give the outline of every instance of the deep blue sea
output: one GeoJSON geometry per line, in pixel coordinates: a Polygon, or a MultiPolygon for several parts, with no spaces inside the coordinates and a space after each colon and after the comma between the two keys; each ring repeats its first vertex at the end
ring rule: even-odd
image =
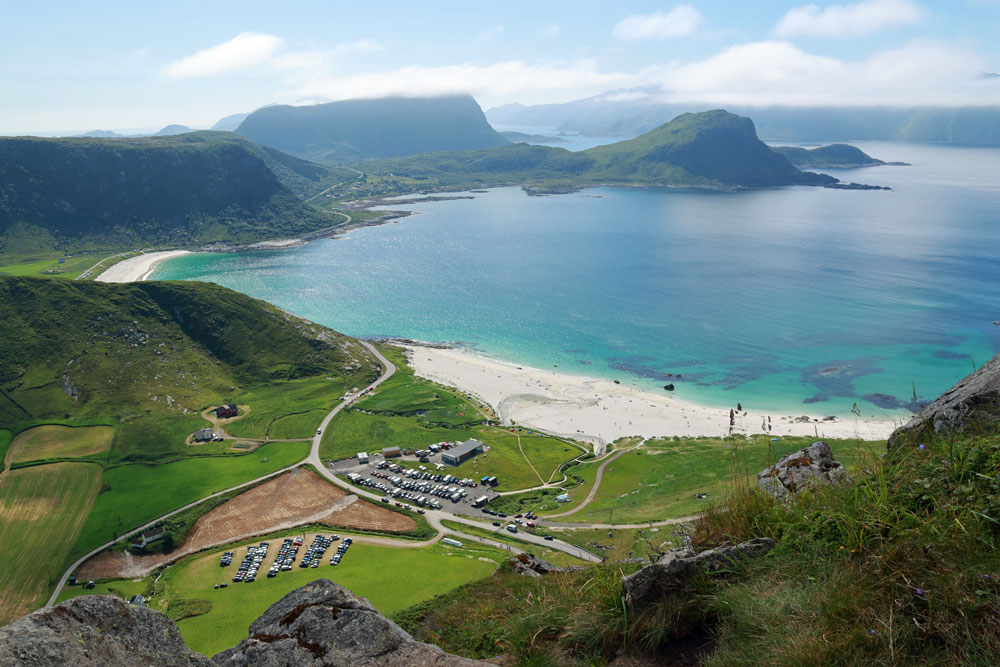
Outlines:
{"type": "Polygon", "coordinates": [[[1000,244],[1000,149],[856,142],[873,157],[913,164],[831,172],[843,180],[892,186],[892,191],[850,191],[797,187],[732,192],[668,189],[597,188],[570,195],[528,197],[518,188],[497,189],[462,200],[409,204],[399,208],[419,212],[400,221],[285,250],[189,255],[163,262],[153,278],[208,280],[242,291],[349,334],[363,337],[398,336],[431,341],[457,341],[495,358],[572,373],[613,378],[662,392],[665,382],[675,383],[678,397],[718,406],[736,405],[789,413],[846,415],[856,401],[863,414],[900,416],[913,397],[932,399],[1000,349],[1000,244]]]}

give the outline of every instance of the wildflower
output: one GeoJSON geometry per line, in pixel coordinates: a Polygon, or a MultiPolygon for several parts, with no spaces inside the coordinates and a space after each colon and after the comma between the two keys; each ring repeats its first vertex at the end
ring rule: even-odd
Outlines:
{"type": "Polygon", "coordinates": [[[917,588],[916,590],[916,594],[919,596],[923,596],[924,592],[922,589],[917,588]]]}
{"type": "Polygon", "coordinates": [[[919,450],[921,450],[921,451],[925,449],[925,444],[920,444],[919,446],[919,450]]]}
{"type": "Polygon", "coordinates": [[[873,634],[873,636],[876,632],[873,628],[871,631],[870,629],[870,634],[873,634]]]}

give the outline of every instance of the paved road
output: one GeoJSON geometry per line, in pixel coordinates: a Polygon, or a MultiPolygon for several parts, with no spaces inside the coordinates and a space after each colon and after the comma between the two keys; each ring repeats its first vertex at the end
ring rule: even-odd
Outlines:
{"type": "Polygon", "coordinates": [[[582,504],[571,510],[556,514],[551,514],[544,517],[544,520],[566,516],[577,513],[592,501],[601,483],[606,466],[628,451],[636,447],[631,448],[620,450],[612,455],[600,465],[596,473],[594,483],[588,495],[582,504]]]}
{"type": "MultiPolygon", "coordinates": [[[[329,187],[320,192],[313,196],[305,200],[307,203],[312,200],[319,197],[333,189],[338,187],[343,184],[352,181],[357,180],[357,178],[363,175],[363,173],[352,168],[348,167],[341,167],[354,172],[358,175],[351,179],[347,179],[329,187]]],[[[348,222],[350,219],[348,215],[348,222]]]]}

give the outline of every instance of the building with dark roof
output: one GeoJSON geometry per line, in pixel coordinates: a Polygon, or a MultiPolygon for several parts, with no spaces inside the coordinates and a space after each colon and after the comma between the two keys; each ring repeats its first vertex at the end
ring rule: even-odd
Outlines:
{"type": "Polygon", "coordinates": [[[474,439],[470,439],[449,450],[442,453],[442,462],[448,464],[456,466],[469,459],[484,452],[484,443],[474,439]]]}

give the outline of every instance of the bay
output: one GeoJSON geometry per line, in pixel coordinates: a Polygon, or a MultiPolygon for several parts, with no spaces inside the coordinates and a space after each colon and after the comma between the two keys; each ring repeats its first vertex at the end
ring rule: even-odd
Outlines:
{"type": "Polygon", "coordinates": [[[911,398],[932,399],[1000,349],[998,286],[1000,275],[1000,150],[881,142],[855,143],[871,155],[912,165],[829,171],[842,180],[892,186],[892,191],[847,191],[802,187],[736,191],[595,188],[568,195],[529,197],[517,188],[501,188],[451,201],[430,201],[394,207],[418,212],[398,222],[282,250],[187,255],[162,262],[152,278],[209,280],[266,300],[335,329],[360,337],[398,336],[430,341],[457,341],[493,358],[571,373],[612,378],[660,392],[669,381],[679,397],[709,405],[749,407],[788,413],[847,415],[856,402],[863,414],[902,417],[911,398]]]}

